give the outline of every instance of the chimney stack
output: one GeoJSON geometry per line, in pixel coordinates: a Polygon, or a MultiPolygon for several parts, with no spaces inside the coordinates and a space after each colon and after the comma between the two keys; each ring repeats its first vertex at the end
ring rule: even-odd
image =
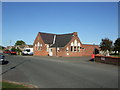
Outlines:
{"type": "Polygon", "coordinates": [[[78,36],[77,32],[73,32],[74,37],[75,36],[78,36]]]}

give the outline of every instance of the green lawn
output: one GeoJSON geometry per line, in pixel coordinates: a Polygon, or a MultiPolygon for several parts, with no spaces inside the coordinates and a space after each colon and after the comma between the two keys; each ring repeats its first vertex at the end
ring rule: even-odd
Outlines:
{"type": "Polygon", "coordinates": [[[26,86],[17,84],[10,83],[6,82],[2,82],[2,88],[28,88],[26,86]]]}
{"type": "Polygon", "coordinates": [[[14,83],[4,81],[0,82],[0,83],[2,86],[2,88],[29,88],[29,87],[22,84],[14,83]]]}

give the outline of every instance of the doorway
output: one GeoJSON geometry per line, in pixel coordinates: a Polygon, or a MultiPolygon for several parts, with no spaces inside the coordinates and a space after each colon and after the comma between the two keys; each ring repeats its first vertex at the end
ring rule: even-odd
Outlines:
{"type": "Polygon", "coordinates": [[[49,48],[49,56],[53,56],[52,48],[49,48]]]}

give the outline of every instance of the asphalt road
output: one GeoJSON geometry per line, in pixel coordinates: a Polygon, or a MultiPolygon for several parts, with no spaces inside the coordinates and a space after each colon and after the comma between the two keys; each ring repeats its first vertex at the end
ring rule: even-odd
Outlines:
{"type": "Polygon", "coordinates": [[[114,65],[111,65],[94,62],[89,62],[90,57],[80,57],[72,58],[54,57],[46,57],[28,56],[11,56],[7,55],[6,58],[7,61],[9,61],[9,63],[4,65],[2,65],[2,71],[0,75],[2,75],[3,80],[8,80],[20,82],[28,84],[32,84],[37,86],[40,88],[118,88],[118,67],[114,65]]]}

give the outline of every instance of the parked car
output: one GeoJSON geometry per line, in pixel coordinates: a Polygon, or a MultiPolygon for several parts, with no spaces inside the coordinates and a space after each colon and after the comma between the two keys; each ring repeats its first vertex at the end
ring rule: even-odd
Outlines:
{"type": "Polygon", "coordinates": [[[12,55],[17,55],[17,52],[15,50],[11,50],[10,53],[12,55]]]}
{"type": "Polygon", "coordinates": [[[8,50],[4,50],[3,53],[6,54],[10,54],[10,51],[8,50]]]}
{"type": "Polygon", "coordinates": [[[0,55],[0,63],[5,61],[5,57],[1,52],[0,55]]]}
{"type": "Polygon", "coordinates": [[[33,53],[33,48],[26,48],[22,51],[22,55],[31,55],[32,57],[33,53]]]}

